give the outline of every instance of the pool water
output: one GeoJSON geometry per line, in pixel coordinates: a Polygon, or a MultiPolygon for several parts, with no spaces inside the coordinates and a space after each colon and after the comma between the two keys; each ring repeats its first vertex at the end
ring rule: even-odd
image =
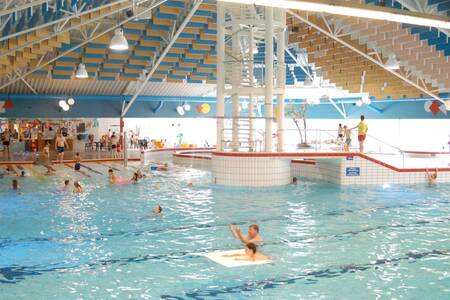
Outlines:
{"type": "Polygon", "coordinates": [[[316,182],[301,182],[295,186],[266,189],[235,189],[211,185],[209,172],[174,167],[168,172],[153,173],[137,185],[109,186],[104,175],[111,165],[124,177],[130,177],[137,164],[125,169],[117,163],[88,164],[90,169],[82,168],[83,174],[76,173],[67,166],[55,166],[56,176],[42,176],[46,168],[40,166],[26,167],[33,176],[20,180],[22,195],[17,195],[8,188],[13,176],[4,176],[0,181],[0,299],[332,299],[450,299],[450,211],[449,198],[450,186],[442,185],[431,187],[425,185],[405,186],[342,187],[316,182]],[[195,254],[218,250],[239,249],[240,243],[232,238],[227,228],[228,223],[238,224],[244,229],[252,223],[258,223],[266,243],[260,250],[274,258],[273,264],[227,268],[195,254]],[[78,178],[86,190],[82,195],[59,191],[65,177],[78,178]],[[151,208],[160,203],[164,211],[161,216],[154,216],[151,208]],[[195,183],[192,188],[186,187],[189,182],[195,183]]]}

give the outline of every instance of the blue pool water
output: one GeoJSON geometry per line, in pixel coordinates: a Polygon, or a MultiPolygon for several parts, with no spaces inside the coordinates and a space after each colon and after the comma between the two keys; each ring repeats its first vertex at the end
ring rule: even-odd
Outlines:
{"type": "MultiPolygon", "coordinates": [[[[438,186],[344,187],[314,182],[301,182],[296,186],[273,189],[232,189],[210,185],[210,175],[206,172],[177,168],[169,172],[148,178],[136,185],[109,186],[104,176],[83,168],[86,175],[77,174],[66,166],[56,166],[56,177],[41,177],[46,168],[38,166],[31,169],[34,176],[20,180],[23,195],[17,195],[9,190],[10,177],[0,178],[0,299],[317,299],[450,299],[450,223],[449,186],[438,186]],[[274,257],[274,264],[245,267],[226,268],[195,254],[218,250],[236,249],[241,245],[228,233],[227,224],[231,222],[246,227],[252,223],[259,223],[266,244],[262,248],[263,252],[274,257]],[[76,195],[57,191],[64,177],[78,178],[86,190],[84,194],[76,195]],[[153,216],[152,209],[158,202],[163,208],[162,216],[153,216]],[[194,181],[194,188],[186,187],[189,181],[194,181]]],[[[111,163],[89,165],[94,171],[105,173],[111,163]]],[[[133,165],[126,170],[116,164],[122,175],[131,177],[133,165]]]]}

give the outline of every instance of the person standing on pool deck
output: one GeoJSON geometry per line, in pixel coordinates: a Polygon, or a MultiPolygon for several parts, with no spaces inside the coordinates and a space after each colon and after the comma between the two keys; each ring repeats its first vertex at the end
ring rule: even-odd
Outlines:
{"type": "Polygon", "coordinates": [[[111,138],[111,148],[112,156],[113,158],[117,158],[117,147],[118,139],[115,133],[116,132],[113,132],[111,138]]]}
{"type": "Polygon", "coordinates": [[[64,155],[65,147],[69,147],[65,138],[60,131],[57,135],[57,137],[55,143],[55,150],[57,151],[58,155],[58,159],[61,163],[63,161],[64,157],[64,155]]]}
{"type": "Polygon", "coordinates": [[[2,140],[4,151],[4,153],[8,153],[7,154],[8,159],[10,156],[10,144],[11,136],[10,132],[8,128],[5,128],[4,132],[2,136],[2,140]]]}
{"type": "Polygon", "coordinates": [[[255,224],[250,225],[249,227],[247,236],[244,236],[241,232],[241,230],[239,226],[234,226],[230,224],[228,225],[229,229],[235,238],[240,240],[242,243],[246,244],[248,243],[261,244],[263,241],[262,237],[259,234],[259,226],[255,224]]]}
{"type": "Polygon", "coordinates": [[[360,148],[360,152],[363,153],[364,151],[364,142],[366,138],[367,130],[368,132],[368,127],[365,121],[365,119],[364,115],[361,115],[359,124],[353,128],[352,129],[358,128],[358,139],[360,148]]]}

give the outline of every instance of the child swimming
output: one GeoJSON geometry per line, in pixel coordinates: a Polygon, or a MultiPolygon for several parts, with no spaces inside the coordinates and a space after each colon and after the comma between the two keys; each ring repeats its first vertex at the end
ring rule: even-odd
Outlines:
{"type": "Polygon", "coordinates": [[[157,205],[153,210],[154,213],[158,215],[162,213],[162,207],[159,205],[157,205]]]}
{"type": "Polygon", "coordinates": [[[146,177],[147,176],[143,173],[142,172],[139,168],[136,173],[138,174],[138,178],[141,179],[146,177]]]}
{"type": "Polygon", "coordinates": [[[131,182],[135,184],[137,184],[139,180],[139,176],[137,172],[136,171],[133,175],[132,179],[131,177],[131,182]]]}
{"type": "Polygon", "coordinates": [[[434,173],[429,173],[428,169],[426,169],[426,173],[429,184],[433,185],[437,184],[438,169],[436,168],[434,173]]]}
{"type": "Polygon", "coordinates": [[[77,152],[74,158],[75,162],[75,163],[74,167],[75,171],[79,171],[81,167],[81,158],[79,152],[77,152]]]}
{"type": "Polygon", "coordinates": [[[78,181],[75,181],[74,184],[74,188],[73,192],[76,193],[82,193],[83,191],[82,187],[81,186],[78,181]]]}
{"type": "Polygon", "coordinates": [[[68,179],[64,180],[64,185],[62,189],[64,191],[68,191],[70,181],[71,180],[68,179]]]}
{"type": "Polygon", "coordinates": [[[16,191],[19,191],[20,189],[19,183],[17,179],[13,179],[12,182],[12,189],[16,191]]]}
{"type": "Polygon", "coordinates": [[[113,184],[117,183],[118,178],[117,177],[114,173],[113,169],[109,169],[108,171],[108,175],[109,183],[113,184]]]}
{"type": "Polygon", "coordinates": [[[26,171],[21,171],[21,173],[16,175],[18,177],[27,177],[28,175],[24,172],[26,171]]]}

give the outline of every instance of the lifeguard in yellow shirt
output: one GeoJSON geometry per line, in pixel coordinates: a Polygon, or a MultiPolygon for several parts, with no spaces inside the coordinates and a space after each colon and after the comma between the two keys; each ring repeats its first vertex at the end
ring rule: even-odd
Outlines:
{"type": "Polygon", "coordinates": [[[364,151],[364,142],[366,138],[366,134],[368,130],[368,127],[366,121],[365,123],[365,119],[364,115],[361,115],[360,118],[361,121],[359,123],[356,127],[352,128],[353,129],[358,128],[358,139],[360,148],[360,152],[363,153],[364,151]]]}

